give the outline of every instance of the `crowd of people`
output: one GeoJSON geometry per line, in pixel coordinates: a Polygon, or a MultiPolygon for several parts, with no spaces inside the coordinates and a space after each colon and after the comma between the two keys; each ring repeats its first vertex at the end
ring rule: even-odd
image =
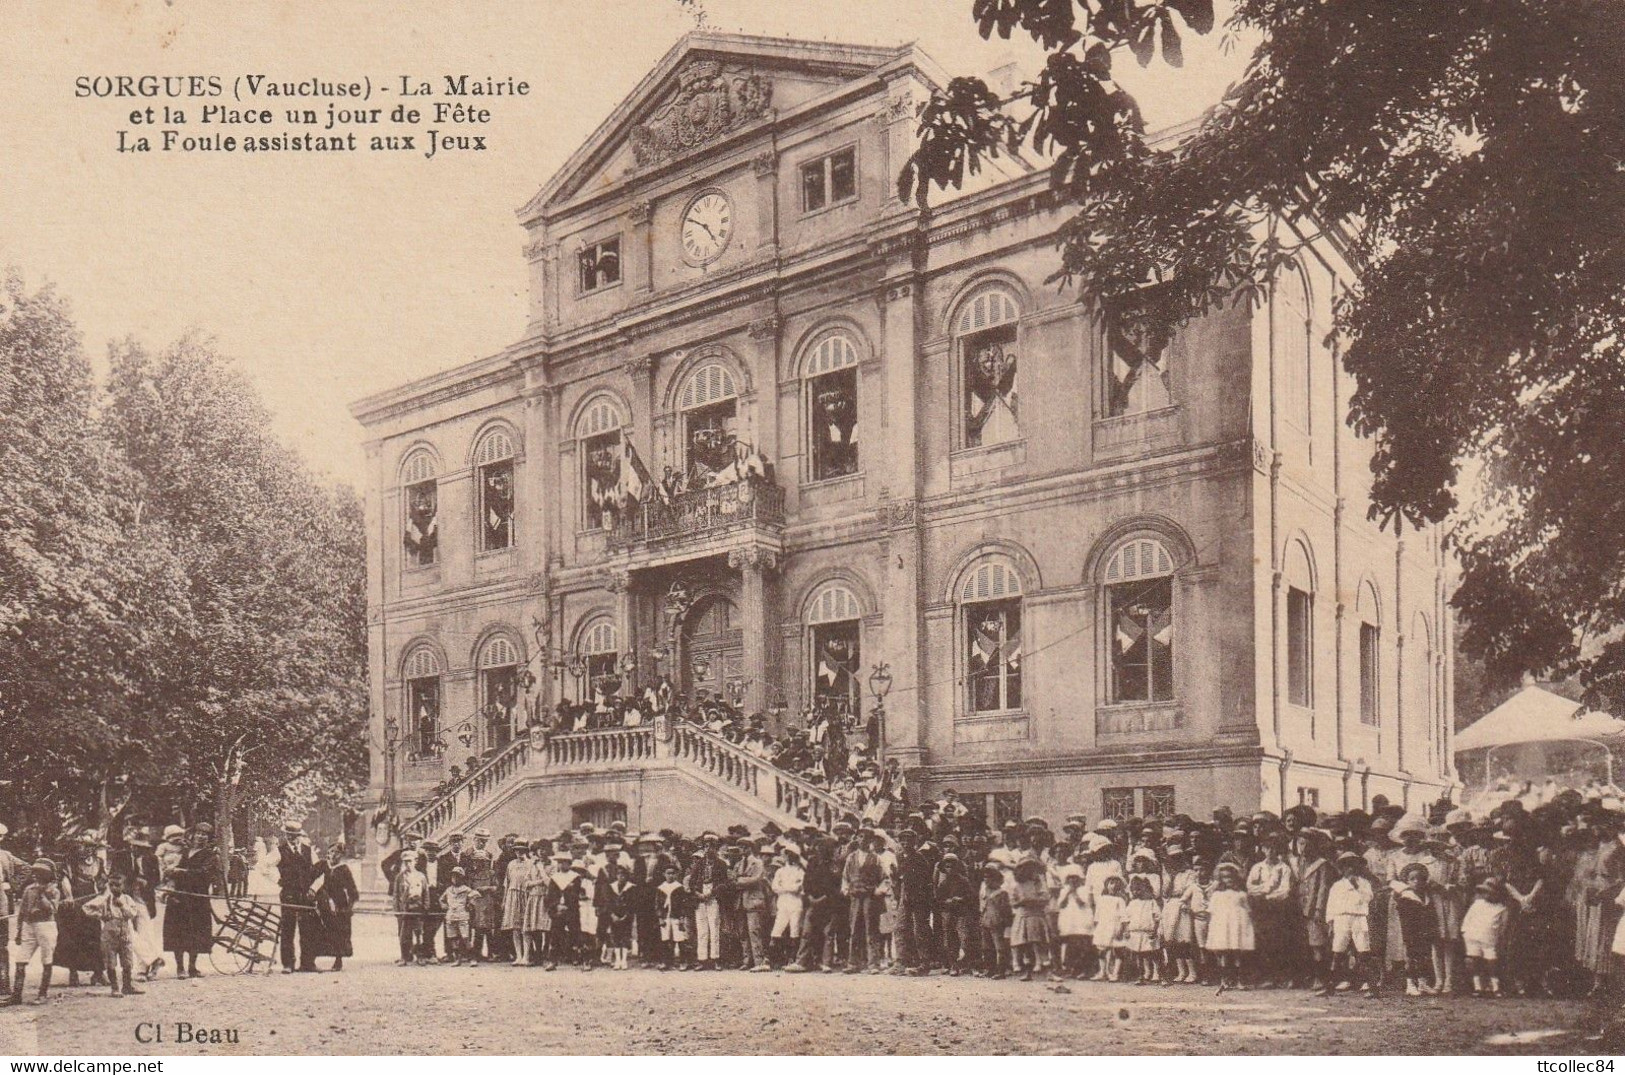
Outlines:
{"type": "Polygon", "coordinates": [[[850,816],[827,833],[817,828],[629,833],[622,823],[539,836],[452,833],[443,846],[410,838],[385,863],[399,925],[399,964],[508,962],[516,965],[678,969],[965,975],[1217,986],[1221,990],[1266,987],[1497,996],[1571,993],[1608,986],[1616,955],[1625,954],[1625,816],[1571,791],[1530,811],[1513,799],[1481,819],[1445,802],[1412,814],[1377,797],[1371,809],[1326,815],[1306,806],[1239,817],[1222,808],[1204,822],[1185,816],[1097,820],[1076,813],[1056,827],[1040,818],[1008,819],[992,830],[950,791],[885,827],[850,816]]]}
{"type": "MultiPolygon", "coordinates": [[[[59,854],[21,857],[0,845],[0,919],[6,926],[0,940],[0,1007],[23,1004],[31,968],[38,978],[31,1002],[46,1002],[57,970],[66,971],[68,986],[107,986],[114,997],[143,993],[137,983],[155,982],[170,964],[178,978],[202,977],[197,958],[214,949],[217,919],[227,913],[228,898],[248,898],[249,876],[232,868],[244,856],[234,851],[224,869],[210,822],[199,822],[188,829],[176,824],[163,827],[160,836],[142,826],[124,827],[115,847],[93,834],[82,835],[59,854]]],[[[272,858],[259,863],[276,874],[277,895],[264,897],[277,905],[283,971],[314,971],[316,956],[332,956],[337,971],[351,952],[351,918],[360,893],[340,842],[323,853],[312,845],[297,822],[288,824],[272,858]]],[[[9,832],[0,824],[0,844],[9,832]]]]}

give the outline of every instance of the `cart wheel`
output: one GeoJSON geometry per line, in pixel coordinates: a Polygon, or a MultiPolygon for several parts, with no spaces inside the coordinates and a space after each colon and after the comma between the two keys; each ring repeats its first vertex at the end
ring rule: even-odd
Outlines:
{"type": "Polygon", "coordinates": [[[216,972],[223,975],[247,973],[253,970],[254,962],[241,952],[235,949],[217,945],[210,953],[209,958],[210,964],[216,972]]]}

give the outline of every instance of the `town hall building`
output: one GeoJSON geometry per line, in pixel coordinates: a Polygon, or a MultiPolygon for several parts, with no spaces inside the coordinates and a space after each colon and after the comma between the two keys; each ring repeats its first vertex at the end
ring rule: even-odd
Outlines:
{"type": "Polygon", "coordinates": [[[1371,449],[1345,422],[1353,384],[1327,340],[1334,296],[1352,280],[1334,234],[1314,235],[1262,305],[1225,307],[1160,340],[1117,327],[1112,306],[1053,282],[1056,229],[1066,218],[1041,164],[1006,156],[927,215],[898,198],[896,178],[914,143],[916,106],[947,78],[919,49],[863,47],[698,32],[686,36],[520,211],[531,283],[529,327],[506,351],[358,401],[352,411],[366,429],[370,664],[374,798],[424,834],[480,822],[523,833],[620,817],[639,830],[825,814],[815,793],[685,726],[538,736],[528,725],[557,704],[665,681],[677,695],[726,697],[783,733],[819,707],[875,728],[917,797],[952,790],[995,823],[1014,816],[1206,814],[1214,808],[1358,807],[1379,795],[1414,808],[1453,788],[1449,567],[1436,530],[1383,530],[1367,518],[1371,449]]]}

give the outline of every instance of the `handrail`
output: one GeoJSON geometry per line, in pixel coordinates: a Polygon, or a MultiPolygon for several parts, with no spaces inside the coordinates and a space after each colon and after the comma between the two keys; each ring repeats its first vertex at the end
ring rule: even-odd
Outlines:
{"type": "Polygon", "coordinates": [[[747,523],[780,524],[784,522],[785,493],[781,487],[760,477],[751,476],[732,482],[688,490],[666,499],[650,496],[621,518],[608,534],[608,544],[615,547],[716,532],[747,523]]]}
{"type": "Polygon", "coordinates": [[[424,839],[459,817],[458,803],[466,791],[467,804],[470,808],[498,784],[525,765],[528,760],[530,741],[528,736],[521,735],[512,741],[486,764],[466,775],[437,799],[425,806],[403,826],[402,833],[411,832],[424,839]]]}
{"type": "Polygon", "coordinates": [[[779,810],[829,831],[850,810],[830,793],[715,734],[693,724],[677,723],[673,740],[673,755],[690,761],[723,781],[743,789],[779,810]]]}
{"type": "Polygon", "coordinates": [[[588,764],[639,760],[655,757],[655,739],[652,727],[608,729],[588,732],[559,734],[549,738],[546,748],[546,764],[553,765],[588,764]]]}
{"type": "Polygon", "coordinates": [[[654,727],[618,728],[576,733],[561,733],[544,738],[519,737],[486,764],[418,812],[402,829],[425,839],[449,826],[533,763],[549,768],[640,762],[667,756],[691,764],[721,782],[741,790],[774,809],[829,831],[850,810],[830,793],[723,738],[696,725],[678,721],[672,725],[669,743],[662,743],[654,727]]]}

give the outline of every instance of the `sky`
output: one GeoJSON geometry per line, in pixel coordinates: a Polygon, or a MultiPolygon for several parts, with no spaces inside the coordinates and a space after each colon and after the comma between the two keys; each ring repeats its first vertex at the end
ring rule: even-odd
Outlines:
{"type": "MultiPolygon", "coordinates": [[[[523,235],[514,214],[685,32],[696,27],[692,10],[675,0],[469,0],[456,4],[354,0],[235,0],[65,0],[47,5],[4,0],[6,31],[0,38],[0,266],[18,269],[31,286],[51,282],[68,298],[92,356],[129,334],[157,349],[190,329],[211,334],[259,388],[280,434],[320,472],[351,485],[361,481],[363,432],[347,411],[357,398],[499,351],[520,336],[527,314],[523,235]],[[421,154],[121,154],[116,148],[132,109],[164,102],[75,96],[80,78],[152,75],[216,75],[229,84],[237,75],[397,82],[459,73],[529,81],[530,95],[493,102],[485,152],[425,159],[421,154]]],[[[1012,59],[1034,71],[1040,56],[1031,41],[983,42],[970,18],[971,0],[784,0],[702,0],[710,30],[880,45],[916,42],[952,74],[988,72],[1012,59]]],[[[1137,70],[1126,56],[1118,65],[1153,127],[1188,119],[1215,102],[1246,61],[1245,48],[1226,51],[1217,33],[1186,44],[1185,71],[1137,70]]],[[[222,130],[190,123],[188,133],[222,130]]]]}

